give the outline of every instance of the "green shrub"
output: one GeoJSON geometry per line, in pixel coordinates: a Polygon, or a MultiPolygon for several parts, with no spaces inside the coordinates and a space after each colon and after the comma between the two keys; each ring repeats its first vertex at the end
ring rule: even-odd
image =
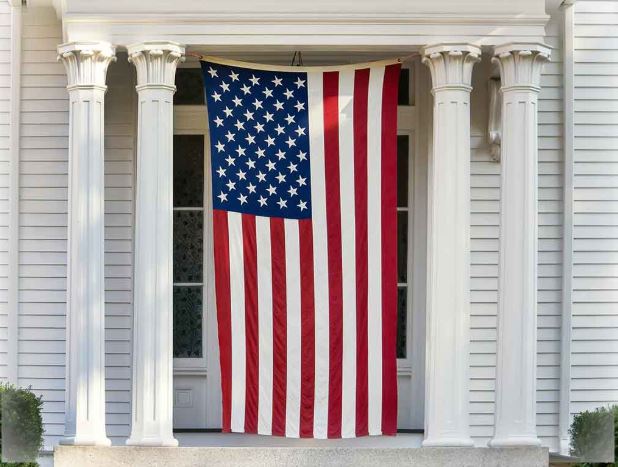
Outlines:
{"type": "Polygon", "coordinates": [[[615,461],[618,457],[618,405],[598,408],[593,411],[585,411],[575,416],[569,431],[571,439],[570,455],[580,458],[584,463],[580,467],[607,466],[616,466],[615,461]]]}
{"type": "Polygon", "coordinates": [[[43,443],[43,431],[41,413],[42,400],[27,389],[17,388],[10,385],[0,385],[0,449],[1,457],[0,466],[23,467],[32,467],[37,466],[36,460],[43,443]]]}

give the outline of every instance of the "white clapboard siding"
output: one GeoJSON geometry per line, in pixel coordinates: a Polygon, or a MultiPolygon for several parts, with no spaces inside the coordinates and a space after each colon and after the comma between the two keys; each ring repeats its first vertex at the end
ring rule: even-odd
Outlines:
{"type": "Polygon", "coordinates": [[[53,9],[23,8],[22,47],[20,189],[20,216],[19,339],[18,375],[20,385],[29,386],[44,398],[43,413],[46,449],[56,443],[64,431],[66,269],[67,201],[68,96],[66,90],[66,77],[63,65],[56,61],[56,45],[62,41],[61,26],[53,9]]]}
{"type": "Polygon", "coordinates": [[[539,98],[539,117],[538,209],[539,230],[538,235],[538,264],[537,371],[537,431],[542,443],[553,451],[559,451],[560,355],[562,296],[562,271],[563,163],[562,66],[562,15],[558,8],[560,1],[555,1],[547,4],[551,18],[546,28],[545,42],[552,47],[551,62],[545,65],[541,79],[542,88],[539,98]]]}
{"type": "Polygon", "coordinates": [[[500,165],[491,159],[486,136],[487,129],[488,107],[487,79],[491,71],[490,55],[483,55],[482,62],[475,65],[473,76],[471,102],[471,247],[471,324],[470,413],[471,433],[477,444],[484,445],[493,433],[494,413],[497,294],[498,262],[500,165]]]}
{"type": "Polygon", "coordinates": [[[575,137],[574,170],[574,239],[572,348],[570,409],[572,414],[618,402],[618,100],[618,3],[614,1],[592,1],[580,0],[575,4],[574,75],[574,133],[575,137]]]}
{"type": "Polygon", "coordinates": [[[9,163],[10,155],[9,151],[10,117],[10,63],[11,59],[10,40],[10,26],[11,22],[10,7],[7,0],[0,0],[0,64],[5,65],[0,68],[0,382],[6,381],[8,376],[7,372],[8,356],[8,308],[7,304],[8,294],[8,249],[9,217],[9,163]]]}
{"type": "MultiPolygon", "coordinates": [[[[539,165],[539,205],[538,310],[537,429],[541,441],[552,450],[558,450],[558,436],[561,288],[562,267],[561,263],[562,213],[562,114],[561,110],[562,84],[562,60],[560,48],[560,16],[557,10],[558,2],[548,2],[548,11],[552,16],[548,25],[546,42],[553,47],[551,63],[545,66],[542,77],[542,89],[539,99],[539,165]]],[[[500,165],[491,159],[487,139],[487,117],[488,104],[487,81],[491,68],[488,56],[484,56],[483,61],[475,66],[471,102],[471,251],[471,340],[470,397],[471,433],[477,446],[484,446],[493,435],[495,403],[496,327],[499,245],[500,165]]]]}
{"type": "Polygon", "coordinates": [[[132,289],[133,257],[133,198],[135,139],[135,88],[134,67],[128,63],[126,53],[118,54],[117,61],[110,65],[107,78],[108,88],[105,104],[105,171],[106,185],[105,194],[106,320],[106,383],[107,433],[114,444],[123,444],[129,434],[131,390],[132,289]]]}

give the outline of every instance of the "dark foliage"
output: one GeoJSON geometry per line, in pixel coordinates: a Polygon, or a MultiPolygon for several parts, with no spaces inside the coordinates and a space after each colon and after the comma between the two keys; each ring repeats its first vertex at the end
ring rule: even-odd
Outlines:
{"type": "Polygon", "coordinates": [[[575,416],[569,431],[571,438],[571,455],[580,458],[583,462],[580,467],[612,467],[616,465],[615,461],[618,456],[618,404],[611,407],[604,407],[591,411],[585,411],[575,416]]]}
{"type": "Polygon", "coordinates": [[[0,449],[1,455],[0,467],[37,467],[36,459],[43,442],[43,431],[41,413],[42,400],[27,389],[19,388],[9,385],[0,385],[0,449]]]}

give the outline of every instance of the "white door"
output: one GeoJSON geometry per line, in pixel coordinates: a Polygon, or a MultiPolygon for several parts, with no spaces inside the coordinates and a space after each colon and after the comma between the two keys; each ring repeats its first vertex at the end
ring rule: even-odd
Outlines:
{"type": "Polygon", "coordinates": [[[221,428],[221,410],[216,320],[213,293],[210,199],[208,134],[204,127],[198,130],[179,123],[184,119],[177,120],[174,139],[174,344],[174,429],[195,429],[221,428]]]}
{"type": "MultiPolygon", "coordinates": [[[[208,130],[200,70],[195,62],[177,70],[177,91],[174,110],[174,339],[174,429],[196,430],[221,427],[221,395],[213,277],[210,171],[208,130]]],[[[416,78],[419,67],[418,60],[404,67],[399,99],[398,118],[398,334],[397,342],[399,407],[398,428],[405,430],[423,428],[424,368],[424,283],[422,279],[424,260],[426,222],[424,218],[425,186],[421,176],[425,169],[425,159],[418,158],[417,111],[414,97],[420,91],[416,78]]]]}

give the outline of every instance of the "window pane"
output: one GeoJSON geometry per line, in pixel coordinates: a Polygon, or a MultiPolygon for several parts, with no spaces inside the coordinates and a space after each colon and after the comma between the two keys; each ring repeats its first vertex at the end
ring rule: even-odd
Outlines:
{"type": "Polygon", "coordinates": [[[203,207],[204,158],[204,139],[203,135],[174,135],[174,206],[179,207],[203,207]]]}
{"type": "Polygon", "coordinates": [[[173,356],[176,358],[201,358],[203,354],[202,349],[202,286],[196,286],[190,287],[186,286],[175,286],[173,294],[173,356]]]}
{"type": "Polygon", "coordinates": [[[400,75],[398,95],[398,105],[410,105],[410,69],[406,68],[402,68],[400,75]]]}
{"type": "Polygon", "coordinates": [[[397,327],[397,358],[406,358],[407,354],[406,347],[407,307],[407,287],[398,287],[398,304],[397,327]]]}
{"type": "Polygon", "coordinates": [[[174,105],[205,105],[204,92],[201,68],[177,68],[175,76],[175,82],[177,89],[174,95],[174,105]]]}
{"type": "Polygon", "coordinates": [[[404,207],[408,206],[408,189],[409,183],[408,176],[409,172],[408,168],[409,158],[409,135],[398,135],[397,138],[397,205],[400,207],[404,207]]]}
{"type": "Polygon", "coordinates": [[[174,211],[174,218],[173,247],[174,282],[189,283],[202,282],[203,240],[203,211],[174,211]]]}
{"type": "Polygon", "coordinates": [[[397,231],[398,241],[397,245],[398,267],[398,282],[403,283],[407,283],[407,267],[408,245],[408,212],[404,211],[399,211],[397,214],[397,231]]]}

